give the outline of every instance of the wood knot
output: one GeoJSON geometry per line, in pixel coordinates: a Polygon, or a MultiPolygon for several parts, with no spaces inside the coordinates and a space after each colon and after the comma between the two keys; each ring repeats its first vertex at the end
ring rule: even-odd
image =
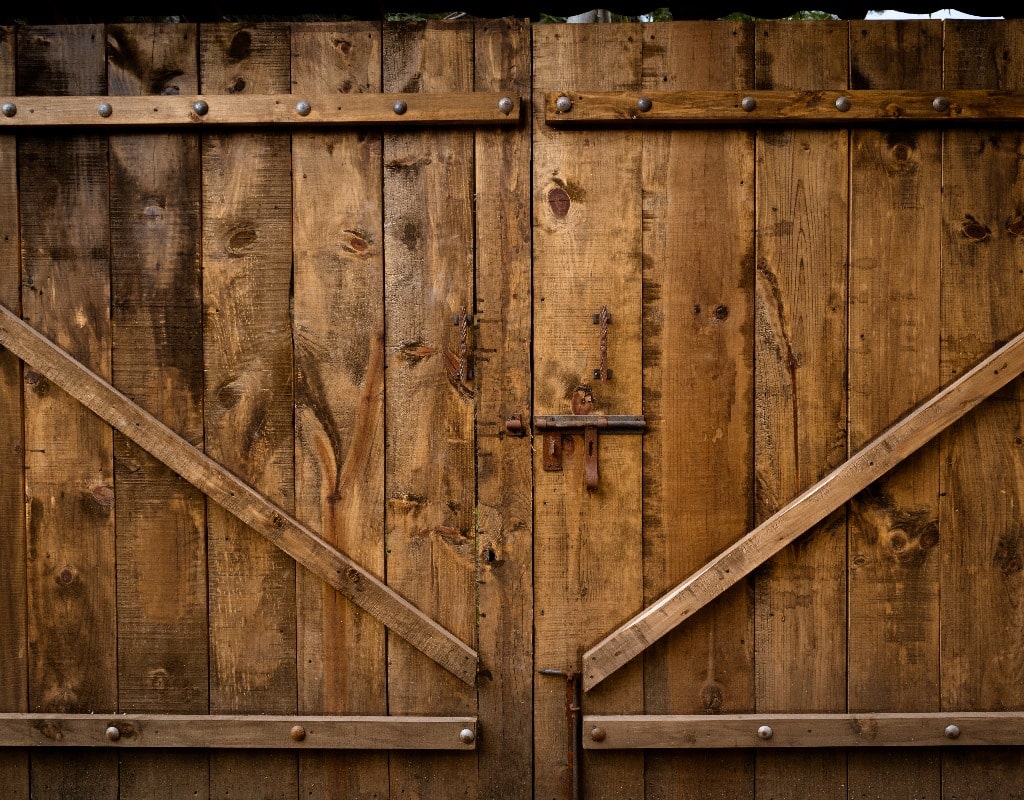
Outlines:
{"type": "Polygon", "coordinates": [[[78,571],[73,565],[66,565],[55,574],[55,581],[60,588],[65,589],[70,587],[78,580],[78,571]]]}
{"type": "Polygon", "coordinates": [[[569,195],[564,188],[559,186],[551,189],[548,194],[548,203],[554,216],[561,218],[567,217],[571,204],[571,200],[569,195]]]}
{"type": "Polygon", "coordinates": [[[991,232],[990,228],[977,220],[973,216],[967,215],[961,226],[961,231],[964,237],[975,242],[983,242],[988,241],[991,237],[991,232]]]}
{"type": "Polygon", "coordinates": [[[700,693],[700,704],[706,713],[719,713],[724,704],[724,693],[721,686],[716,682],[709,682],[702,687],[700,693]]]}

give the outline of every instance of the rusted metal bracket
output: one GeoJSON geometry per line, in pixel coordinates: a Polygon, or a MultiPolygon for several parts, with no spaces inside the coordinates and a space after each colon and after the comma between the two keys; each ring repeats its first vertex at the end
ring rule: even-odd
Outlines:
{"type": "Polygon", "coordinates": [[[562,436],[566,434],[582,433],[584,438],[584,479],[586,488],[592,491],[598,488],[599,480],[599,458],[598,431],[605,433],[643,433],[647,427],[643,415],[604,415],[574,414],[537,416],[533,420],[535,429],[544,433],[543,463],[545,471],[562,471],[562,436]]]}
{"type": "Polygon", "coordinates": [[[583,733],[582,698],[581,673],[554,669],[540,669],[538,674],[564,678],[566,683],[565,698],[567,748],[566,746],[566,773],[571,782],[571,797],[575,800],[581,798],[582,776],[583,733]]]}
{"type": "Polygon", "coordinates": [[[595,380],[608,381],[612,380],[612,370],[608,368],[608,326],[612,323],[612,318],[606,306],[603,305],[599,313],[593,315],[593,323],[600,326],[599,330],[600,342],[599,346],[600,350],[600,364],[599,368],[594,370],[593,376],[595,380]]]}

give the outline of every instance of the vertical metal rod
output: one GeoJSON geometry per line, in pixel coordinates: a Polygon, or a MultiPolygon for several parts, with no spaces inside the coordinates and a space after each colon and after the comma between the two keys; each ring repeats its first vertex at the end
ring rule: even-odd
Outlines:
{"type": "Polygon", "coordinates": [[[567,757],[567,769],[571,778],[571,800],[581,800],[582,794],[583,743],[582,738],[582,686],[581,673],[554,669],[540,669],[538,674],[563,677],[566,681],[565,706],[566,711],[567,757]]]}

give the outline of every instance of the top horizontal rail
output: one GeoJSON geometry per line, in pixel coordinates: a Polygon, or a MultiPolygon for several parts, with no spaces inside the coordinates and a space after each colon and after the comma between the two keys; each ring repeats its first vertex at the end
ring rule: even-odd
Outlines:
{"type": "Polygon", "coordinates": [[[877,123],[911,123],[960,124],[972,122],[1020,122],[1024,117],[1024,92],[982,90],[918,91],[886,90],[770,91],[713,91],[631,92],[549,92],[545,98],[545,119],[548,125],[587,125],[617,123],[648,125],[799,125],[842,126],[877,123]]]}
{"type": "Polygon", "coordinates": [[[238,95],[66,96],[19,96],[0,98],[0,129],[30,127],[124,127],[277,126],[351,126],[374,125],[416,126],[431,125],[508,125],[518,123],[521,115],[521,99],[514,95],[495,92],[468,92],[464,93],[416,93],[304,95],[238,95]]]}

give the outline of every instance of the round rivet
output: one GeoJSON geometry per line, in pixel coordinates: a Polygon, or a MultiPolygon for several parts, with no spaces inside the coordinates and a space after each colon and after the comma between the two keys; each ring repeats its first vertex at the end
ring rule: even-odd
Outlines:
{"type": "Polygon", "coordinates": [[[303,741],[306,737],[306,731],[304,727],[300,725],[294,725],[290,731],[290,735],[293,740],[297,742],[303,741]]]}
{"type": "Polygon", "coordinates": [[[946,727],[944,732],[946,737],[951,739],[955,739],[959,737],[961,732],[959,727],[955,724],[951,724],[946,727]]]}
{"type": "Polygon", "coordinates": [[[2,108],[2,112],[5,117],[11,117],[15,116],[17,112],[17,108],[15,104],[9,102],[3,104],[2,108]]]}
{"type": "Polygon", "coordinates": [[[938,96],[932,102],[932,107],[937,112],[946,112],[949,108],[949,101],[946,97],[938,96]]]}
{"type": "Polygon", "coordinates": [[[757,102],[755,98],[751,96],[747,96],[742,99],[740,104],[742,109],[747,112],[751,112],[755,110],[757,106],[757,102]]]}
{"type": "Polygon", "coordinates": [[[498,105],[499,110],[506,115],[511,113],[514,107],[514,103],[512,99],[507,97],[504,97],[499,100],[498,105]]]}
{"type": "Polygon", "coordinates": [[[203,100],[197,100],[193,105],[193,109],[196,114],[200,116],[203,116],[207,114],[209,110],[209,106],[207,102],[203,100]]]}
{"type": "Polygon", "coordinates": [[[591,730],[590,734],[592,741],[599,742],[604,741],[606,737],[606,732],[603,728],[599,727],[595,727],[591,730]]]}
{"type": "Polygon", "coordinates": [[[650,111],[653,107],[653,103],[651,99],[647,97],[640,97],[637,102],[637,106],[638,110],[645,113],[650,111]]]}
{"type": "Polygon", "coordinates": [[[105,734],[107,739],[112,742],[120,740],[121,734],[120,730],[115,726],[112,725],[106,728],[105,734]]]}
{"type": "Polygon", "coordinates": [[[559,113],[567,113],[571,111],[573,107],[572,99],[565,95],[560,95],[556,101],[556,108],[559,113]]]}
{"type": "Polygon", "coordinates": [[[113,112],[112,106],[108,103],[103,103],[98,106],[98,112],[100,116],[106,118],[111,116],[113,112]]]}
{"type": "Polygon", "coordinates": [[[301,101],[296,104],[296,112],[301,116],[307,116],[311,110],[311,106],[309,102],[305,101],[301,101]]]}
{"type": "Polygon", "coordinates": [[[465,728],[460,731],[459,737],[460,741],[467,745],[472,743],[476,740],[476,735],[474,731],[468,728],[465,728]]]}
{"type": "Polygon", "coordinates": [[[850,110],[852,104],[849,98],[845,96],[840,96],[835,103],[836,108],[841,112],[846,112],[850,110]]]}
{"type": "Polygon", "coordinates": [[[401,115],[405,114],[408,108],[407,103],[403,101],[399,100],[393,104],[393,110],[396,115],[401,115]]]}
{"type": "Polygon", "coordinates": [[[767,740],[773,738],[773,730],[770,726],[766,725],[761,725],[757,730],[757,736],[762,739],[767,740]]]}

